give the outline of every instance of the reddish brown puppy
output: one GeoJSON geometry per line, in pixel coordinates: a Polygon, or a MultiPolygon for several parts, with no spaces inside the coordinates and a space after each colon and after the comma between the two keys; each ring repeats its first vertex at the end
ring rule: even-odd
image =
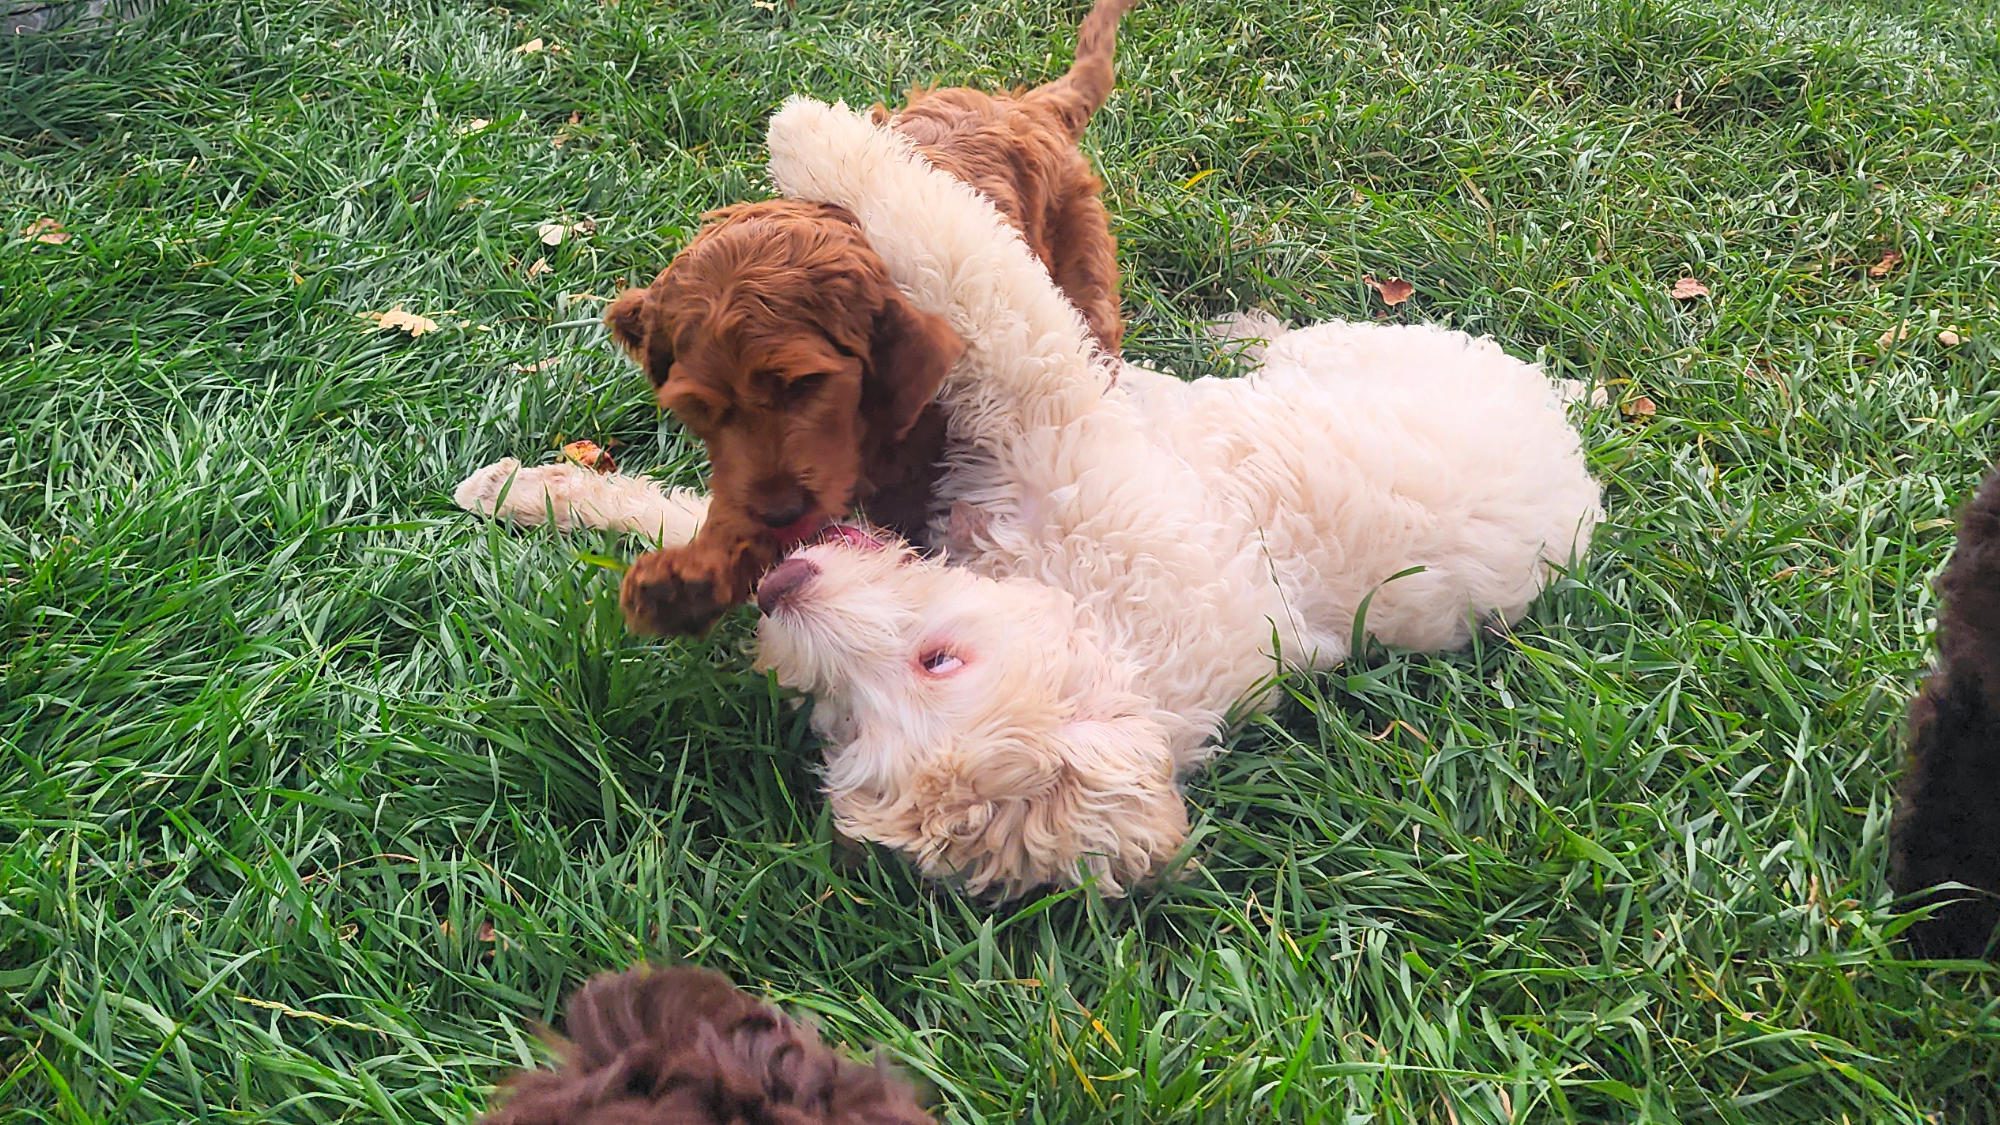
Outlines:
{"type": "MultiPolygon", "coordinates": [[[[912,306],[896,288],[850,214],[837,207],[779,200],[736,205],[707,215],[708,223],[649,287],[621,293],[605,316],[614,337],[646,372],[659,399],[707,448],[711,465],[709,513],[693,541],[641,555],[625,576],[620,598],[630,627],[648,633],[697,633],[746,596],[760,573],[827,522],[865,505],[872,519],[912,538],[922,535],[946,425],[932,399],[964,347],[947,323],[912,306]]],[[[909,136],[932,162],[980,189],[1017,228],[1106,348],[1116,354],[1122,339],[1115,247],[1097,180],[1076,146],[1081,132],[1112,90],[1115,25],[1136,0],[1098,0],[1079,30],[1075,64],[1061,79],[1025,92],[989,94],[962,88],[915,92],[900,113],[876,107],[876,119],[909,136]]]]}
{"type": "Polygon", "coordinates": [[[481,1125],[856,1125],[930,1125],[910,1085],[888,1068],[846,1060],[774,1008],[738,990],[717,972],[684,967],[597,975],[568,1001],[565,1060],[561,1068],[520,1073],[504,1084],[501,1105],[481,1125]]]}

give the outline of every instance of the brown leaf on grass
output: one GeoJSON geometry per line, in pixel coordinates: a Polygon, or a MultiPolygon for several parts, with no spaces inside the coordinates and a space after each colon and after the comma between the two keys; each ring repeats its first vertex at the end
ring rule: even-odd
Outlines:
{"type": "Polygon", "coordinates": [[[553,247],[561,244],[567,236],[570,229],[566,223],[551,221],[540,224],[537,229],[538,237],[543,244],[553,247]]]}
{"type": "Polygon", "coordinates": [[[72,235],[65,230],[59,222],[51,218],[45,217],[36,220],[23,230],[22,237],[40,244],[61,245],[71,240],[72,235]]]}
{"type": "Polygon", "coordinates": [[[437,322],[429,318],[406,311],[399,306],[382,313],[368,313],[363,315],[373,321],[379,329],[404,331],[414,338],[437,330],[439,326],[437,322]]]}
{"type": "Polygon", "coordinates": [[[572,233],[578,237],[588,237],[595,234],[598,228],[597,224],[594,219],[585,218],[571,225],[570,229],[572,233]]]}
{"type": "Polygon", "coordinates": [[[551,272],[553,268],[546,258],[538,258],[524,270],[524,275],[527,279],[532,280],[544,274],[551,272]]]}
{"type": "Polygon", "coordinates": [[[1675,282],[1670,291],[1670,298],[1682,301],[1698,299],[1711,295],[1709,288],[1699,280],[1690,276],[1684,276],[1675,282]]]}
{"type": "Polygon", "coordinates": [[[1624,414],[1629,418],[1638,419],[1650,418],[1656,414],[1657,406],[1649,397],[1641,395],[1623,404],[1621,408],[1624,414]]]}
{"type": "Polygon", "coordinates": [[[1877,262],[1867,268],[1867,274],[1870,278],[1879,279],[1887,277],[1903,261],[1903,254],[1899,251],[1892,249],[1884,250],[1877,262]]]}
{"type": "Polygon", "coordinates": [[[532,363],[514,365],[514,369],[517,373],[528,374],[538,373],[555,365],[558,361],[557,357],[551,356],[532,363]]]}
{"type": "Polygon", "coordinates": [[[481,118],[473,118],[453,128],[453,134],[463,136],[480,132],[488,128],[492,123],[489,119],[481,118]]]}
{"type": "Polygon", "coordinates": [[[601,474],[608,474],[616,472],[617,468],[616,462],[606,450],[589,440],[576,440],[563,445],[562,453],[565,458],[573,463],[601,474]]]}
{"type": "Polygon", "coordinates": [[[1878,348],[1887,349],[1911,337],[1915,331],[1909,321],[1902,321],[1884,331],[1878,338],[1876,344],[1878,348]]]}
{"type": "Polygon", "coordinates": [[[542,37],[536,37],[514,48],[514,53],[522,55],[529,55],[543,52],[548,45],[542,37]]]}
{"type": "Polygon", "coordinates": [[[1940,331],[1937,338],[1939,343],[1946,347],[1957,347],[1962,341],[1962,332],[1955,327],[1947,327],[1940,331]]]}
{"type": "Polygon", "coordinates": [[[1392,308],[1410,299],[1414,292],[1414,285],[1401,278],[1391,278],[1385,281],[1379,280],[1372,275],[1364,275],[1363,281],[1375,291],[1387,307],[1392,308]]]}

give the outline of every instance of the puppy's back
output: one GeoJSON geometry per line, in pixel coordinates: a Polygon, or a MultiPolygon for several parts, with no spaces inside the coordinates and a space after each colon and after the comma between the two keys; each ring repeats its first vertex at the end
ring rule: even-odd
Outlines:
{"type": "Polygon", "coordinates": [[[1996,467],[1962,515],[1956,550],[1937,583],[1942,600],[1938,632],[1939,660],[1910,711],[1908,757],[1892,829],[1891,884],[1899,894],[1912,894],[1944,882],[1964,883],[1978,892],[1939,892],[1934,898],[1949,899],[1931,918],[1910,931],[1913,946],[1925,957],[1977,957],[1986,951],[2000,917],[2000,467],[1996,467]]]}

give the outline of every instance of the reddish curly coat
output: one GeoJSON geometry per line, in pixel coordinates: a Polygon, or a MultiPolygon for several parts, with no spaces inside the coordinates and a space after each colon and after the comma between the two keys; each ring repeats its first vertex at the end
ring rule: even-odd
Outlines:
{"type": "MultiPolygon", "coordinates": [[[[894,286],[850,214],[838,208],[777,199],[720,210],[648,288],[623,292],[605,315],[613,336],[647,372],[660,402],[706,445],[711,467],[709,514],[694,541],[641,555],[625,577],[620,599],[631,627],[649,633],[697,633],[746,596],[757,577],[803,537],[863,504],[872,519],[908,537],[921,537],[946,426],[931,400],[964,347],[945,322],[913,307],[894,286]]],[[[876,106],[876,118],[910,137],[930,160],[980,189],[1015,224],[1109,352],[1122,343],[1115,247],[1096,177],[1076,147],[1081,131],[1112,89],[1116,22],[1136,0],[1099,0],[1079,30],[1076,62],[1062,78],[1032,90],[996,96],[962,88],[916,91],[898,114],[876,106]]]]}
{"type": "Polygon", "coordinates": [[[567,1011],[567,1057],[560,1069],[523,1072],[505,1083],[502,1106],[482,1119],[485,1125],[926,1125],[933,1119],[920,1108],[911,1086],[885,1067],[849,1062],[821,1043],[812,1032],[737,989],[718,973],[687,966],[654,971],[642,968],[593,978],[570,999],[567,1011]]]}

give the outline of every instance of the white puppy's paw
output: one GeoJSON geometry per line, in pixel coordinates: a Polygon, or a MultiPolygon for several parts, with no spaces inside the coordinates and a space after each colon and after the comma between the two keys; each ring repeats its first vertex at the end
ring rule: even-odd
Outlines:
{"type": "Polygon", "coordinates": [[[453,500],[462,510],[493,517],[501,493],[508,481],[522,466],[517,458],[507,457],[477,470],[460,483],[453,492],[453,500]]]}

